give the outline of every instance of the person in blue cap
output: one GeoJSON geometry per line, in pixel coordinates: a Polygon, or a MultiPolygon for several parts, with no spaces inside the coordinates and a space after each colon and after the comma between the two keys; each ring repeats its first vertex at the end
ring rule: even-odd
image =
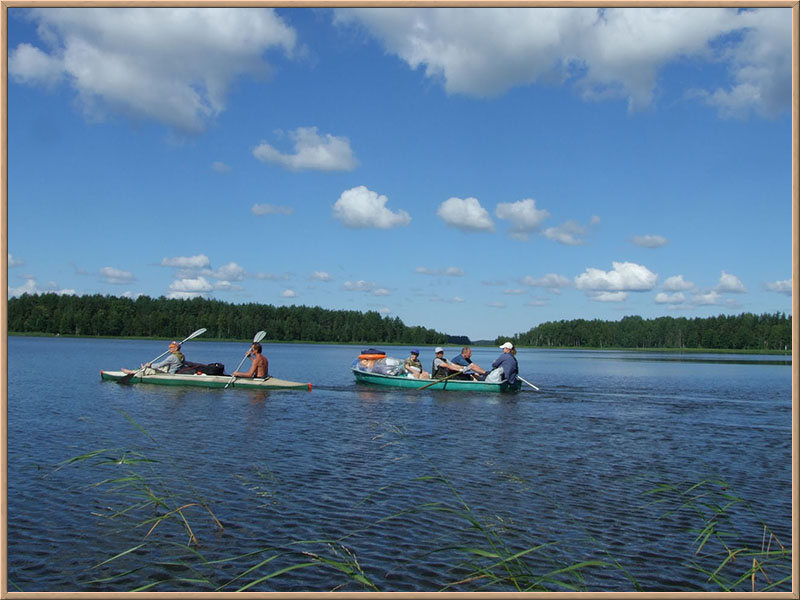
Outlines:
{"type": "Polygon", "coordinates": [[[430,374],[423,370],[421,362],[419,360],[419,350],[415,348],[410,351],[410,356],[404,360],[404,368],[409,375],[415,378],[419,378],[430,379],[430,374]]]}

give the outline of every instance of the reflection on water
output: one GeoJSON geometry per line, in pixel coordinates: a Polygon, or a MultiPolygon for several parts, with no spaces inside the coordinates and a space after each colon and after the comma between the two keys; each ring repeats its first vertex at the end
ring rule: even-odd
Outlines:
{"type": "MultiPolygon", "coordinates": [[[[758,547],[766,521],[784,545],[791,545],[791,373],[780,357],[671,359],[663,356],[528,350],[518,352],[521,375],[541,388],[508,395],[380,388],[355,384],[349,368],[358,346],[264,345],[272,373],[284,379],[313,382],[313,390],[217,390],[121,385],[99,381],[99,369],[137,363],[162,351],[160,342],[112,340],[39,339],[9,338],[8,431],[8,569],[11,588],[29,591],[126,591],[162,578],[171,582],[158,590],[212,591],[280,551],[280,555],[240,580],[240,584],[319,555],[362,567],[365,578],[384,591],[435,591],[469,576],[463,555],[447,547],[486,547],[486,532],[496,533],[511,550],[553,543],[528,558],[538,574],[581,561],[611,557],[626,569],[588,569],[580,586],[596,591],[634,590],[631,577],[645,590],[698,591],[719,590],[692,567],[696,523],[683,512],[661,519],[666,511],[645,493],[663,483],[693,484],[711,476],[724,478],[728,491],[748,500],[753,512],[734,507],[727,523],[758,547]],[[134,471],[147,488],[183,510],[201,546],[180,556],[176,549],[187,537],[178,520],[165,520],[152,533],[131,524],[154,516],[147,510],[107,517],[135,500],[98,481],[119,478],[134,471]],[[64,461],[100,448],[108,459],[140,454],[155,462],[64,461]],[[51,378],[43,379],[32,368],[45,351],[71,359],[57,362],[51,378]],[[142,547],[96,569],[89,568],[143,543],[142,547]],[[483,535],[471,527],[464,508],[486,528],[483,535]]],[[[255,585],[255,591],[370,590],[332,567],[294,570],[255,585]]],[[[185,345],[188,360],[237,364],[243,351],[240,343],[191,343],[185,345]]],[[[497,349],[475,348],[473,360],[490,365],[497,349]]],[[[478,590],[483,582],[477,580],[447,589],[478,590]]]]}

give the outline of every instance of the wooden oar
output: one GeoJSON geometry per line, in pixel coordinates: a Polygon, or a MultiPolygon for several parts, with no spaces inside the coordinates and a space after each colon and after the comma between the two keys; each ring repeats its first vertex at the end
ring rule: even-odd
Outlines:
{"type": "MultiPolygon", "coordinates": [[[[117,384],[127,384],[133,377],[145,369],[143,367],[133,372],[128,374],[117,380],[117,384]]],[[[182,345],[186,342],[206,332],[207,328],[201,328],[194,332],[180,343],[182,347],[182,345]]],[[[156,361],[160,358],[169,353],[169,350],[148,362],[152,363],[156,361]]]]}
{"type": "Polygon", "coordinates": [[[516,377],[537,391],[540,391],[538,387],[537,387],[518,375],[516,377]]]}
{"type": "Polygon", "coordinates": [[[437,384],[448,380],[453,377],[460,375],[464,372],[462,371],[457,371],[443,378],[438,379],[417,389],[419,391],[420,391],[437,384]]]}
{"type": "MultiPolygon", "coordinates": [[[[255,335],[252,344],[256,343],[261,341],[265,336],[266,332],[262,330],[255,335]]],[[[234,371],[234,372],[238,371],[241,366],[244,362],[244,360],[251,354],[249,349],[244,356],[242,360],[234,371]]],[[[232,375],[230,380],[225,385],[224,389],[227,389],[230,384],[234,381],[235,377],[232,375]]]]}

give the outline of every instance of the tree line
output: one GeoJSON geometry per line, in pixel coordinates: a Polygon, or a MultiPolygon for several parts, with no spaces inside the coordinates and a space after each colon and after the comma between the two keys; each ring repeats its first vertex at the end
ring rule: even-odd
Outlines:
{"type": "MultiPolygon", "coordinates": [[[[618,321],[588,320],[580,319],[545,322],[525,332],[514,335],[510,339],[515,345],[536,347],[647,348],[762,350],[774,350],[783,351],[791,348],[792,336],[792,318],[783,313],[761,314],[744,313],[739,315],[722,315],[706,318],[662,317],[648,320],[638,316],[627,316],[618,321]]],[[[499,336],[496,340],[498,344],[510,338],[499,336]]]]}
{"type": "Polygon", "coordinates": [[[418,326],[407,326],[397,317],[382,316],[376,311],[327,310],[319,307],[266,305],[257,303],[237,304],[198,297],[191,299],[152,298],[143,295],[135,299],[105,295],[64,295],[47,293],[43,294],[26,294],[8,299],[8,332],[13,333],[34,333],[87,336],[138,337],[157,337],[182,339],[201,326],[207,328],[206,338],[231,339],[251,339],[258,330],[267,331],[267,341],[286,341],[350,343],[371,342],[429,345],[452,343],[446,334],[418,326]]]}

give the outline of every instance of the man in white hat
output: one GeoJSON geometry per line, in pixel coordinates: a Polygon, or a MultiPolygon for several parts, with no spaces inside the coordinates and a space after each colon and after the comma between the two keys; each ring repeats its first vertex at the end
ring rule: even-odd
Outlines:
{"type": "Polygon", "coordinates": [[[440,347],[435,348],[435,357],[432,364],[431,377],[435,379],[439,379],[447,376],[455,372],[460,372],[464,370],[464,367],[448,362],[444,357],[444,350],[441,346],[440,347]]]}
{"type": "Polygon", "coordinates": [[[513,344],[507,341],[500,346],[503,352],[492,364],[492,368],[503,367],[504,378],[508,380],[509,384],[513,384],[516,382],[518,371],[518,364],[516,358],[515,359],[516,350],[513,344]]]}

